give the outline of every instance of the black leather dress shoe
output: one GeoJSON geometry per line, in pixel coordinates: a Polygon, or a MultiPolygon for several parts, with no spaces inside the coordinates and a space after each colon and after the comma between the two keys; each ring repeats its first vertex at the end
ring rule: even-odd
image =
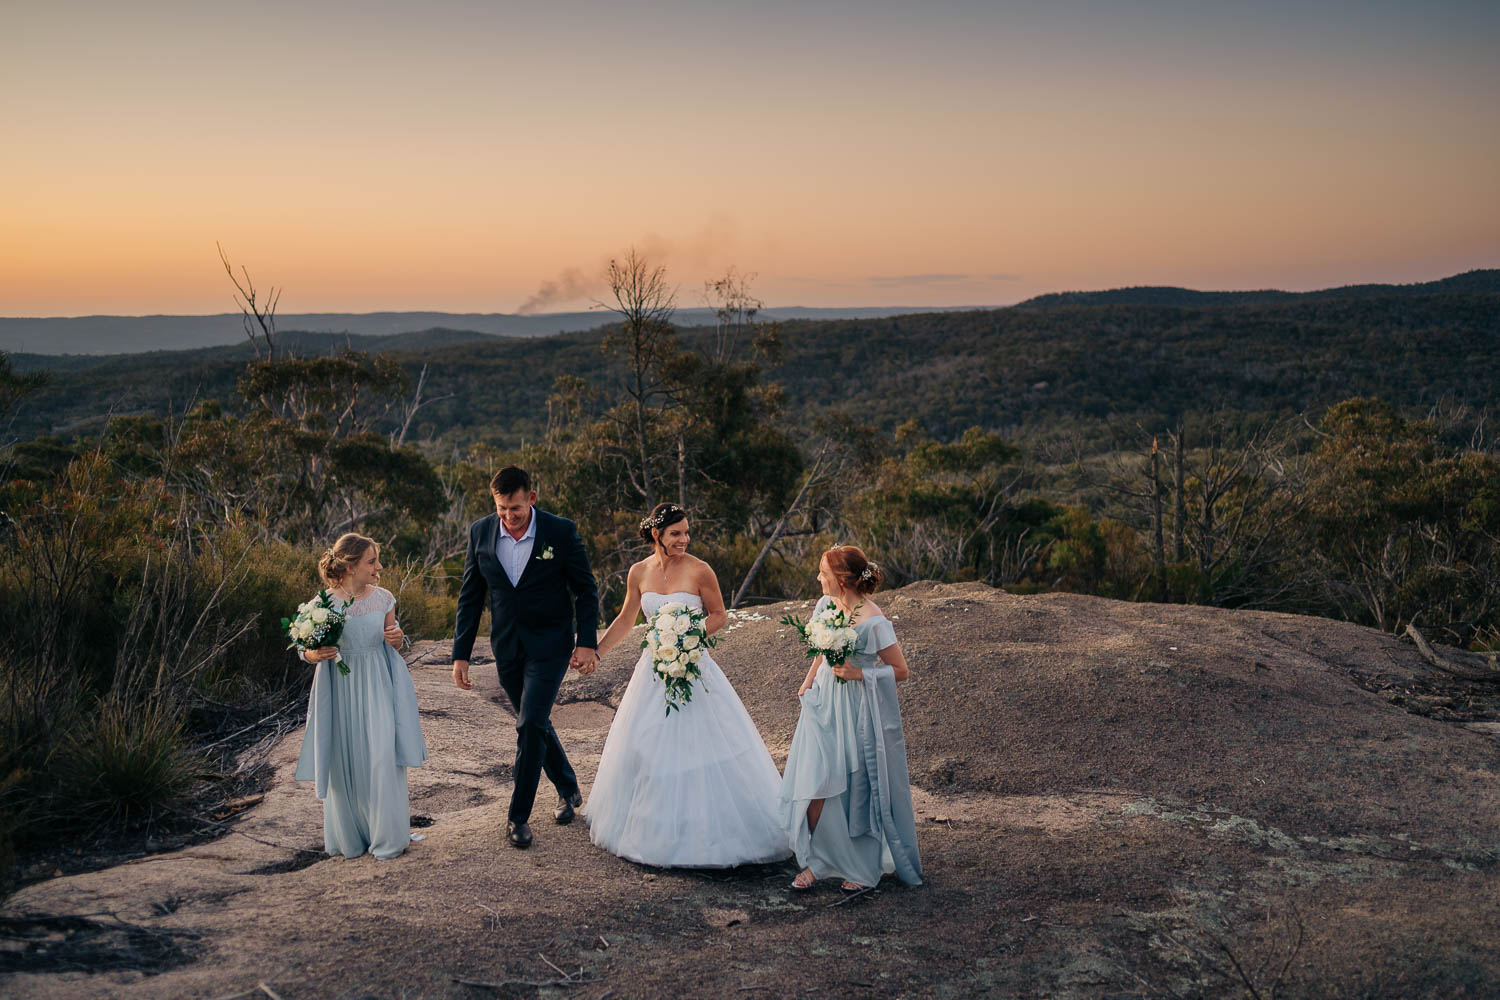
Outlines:
{"type": "Polygon", "coordinates": [[[581,793],[575,793],[571,796],[562,797],[561,804],[554,812],[554,819],[558,825],[567,825],[575,818],[575,808],[581,807],[583,803],[581,793]]]}
{"type": "Polygon", "coordinates": [[[516,848],[523,849],[529,847],[533,839],[532,832],[528,823],[510,821],[507,825],[509,842],[516,848]]]}

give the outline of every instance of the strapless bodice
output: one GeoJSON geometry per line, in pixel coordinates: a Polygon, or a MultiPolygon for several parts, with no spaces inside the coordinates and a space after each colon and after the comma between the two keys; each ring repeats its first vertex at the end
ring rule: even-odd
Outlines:
{"type": "Polygon", "coordinates": [[[647,617],[653,616],[665,605],[674,601],[682,603],[696,611],[701,611],[703,607],[701,598],[696,593],[682,592],[675,592],[668,594],[663,594],[655,592],[642,592],[642,610],[647,617]]]}

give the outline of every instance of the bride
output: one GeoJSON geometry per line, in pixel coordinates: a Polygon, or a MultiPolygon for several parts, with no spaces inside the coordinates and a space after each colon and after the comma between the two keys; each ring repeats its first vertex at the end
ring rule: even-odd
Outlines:
{"type": "MultiPolygon", "coordinates": [[[[785,859],[792,853],[778,817],[781,778],[759,733],[722,671],[705,649],[691,700],[670,714],[664,709],[665,688],[653,671],[649,651],[640,657],[609,731],[585,812],[594,844],[630,861],[662,867],[725,867],[785,859]]],[[[598,643],[601,656],[626,638],[642,609],[649,617],[672,600],[707,613],[706,629],[711,635],[728,621],[719,586],[709,564],[687,553],[689,529],[687,512],[677,505],[662,502],[641,523],[641,537],[652,545],[653,554],[629,568],[624,606],[598,643]]]]}

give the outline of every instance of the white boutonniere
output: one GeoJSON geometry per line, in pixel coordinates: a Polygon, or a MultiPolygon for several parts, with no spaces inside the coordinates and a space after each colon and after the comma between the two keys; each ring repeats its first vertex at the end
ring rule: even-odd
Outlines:
{"type": "Polygon", "coordinates": [[[554,553],[553,549],[550,545],[545,547],[539,557],[541,560],[550,560],[554,558],[554,553]]]}

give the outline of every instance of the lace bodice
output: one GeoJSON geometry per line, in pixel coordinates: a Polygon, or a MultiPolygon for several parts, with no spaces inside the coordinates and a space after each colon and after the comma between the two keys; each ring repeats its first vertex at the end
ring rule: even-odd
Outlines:
{"type": "Polygon", "coordinates": [[[702,599],[696,593],[682,592],[676,592],[665,594],[654,592],[642,592],[642,610],[647,617],[654,616],[664,605],[673,601],[680,601],[696,611],[701,611],[703,607],[702,599]]]}
{"type": "Polygon", "coordinates": [[[382,614],[392,609],[395,604],[394,594],[384,588],[376,586],[371,588],[364,596],[348,604],[345,608],[346,617],[350,618],[378,612],[382,614]]]}
{"type": "Polygon", "coordinates": [[[376,649],[384,642],[384,615],[395,606],[395,598],[387,589],[373,586],[368,593],[345,607],[346,621],[338,646],[346,655],[352,651],[376,649]]]}

